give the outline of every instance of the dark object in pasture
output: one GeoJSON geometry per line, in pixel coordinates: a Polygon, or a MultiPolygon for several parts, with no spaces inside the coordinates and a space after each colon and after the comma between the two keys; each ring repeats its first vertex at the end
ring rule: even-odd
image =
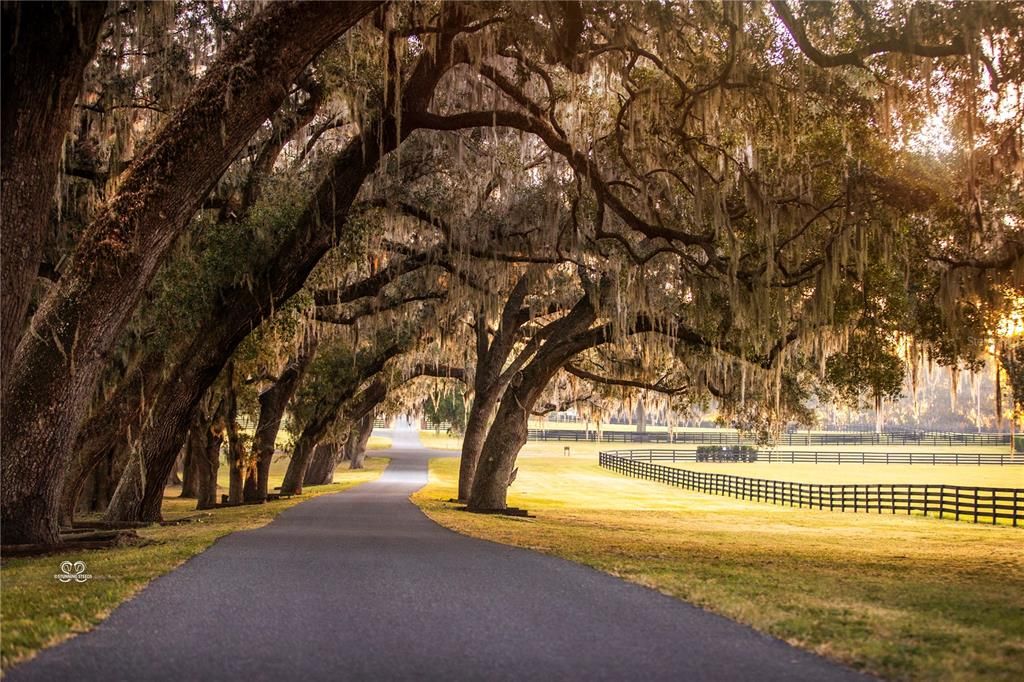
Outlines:
{"type": "Polygon", "coordinates": [[[758,453],[757,449],[751,446],[702,446],[697,448],[696,453],[696,462],[756,462],[758,457],[758,453]]]}

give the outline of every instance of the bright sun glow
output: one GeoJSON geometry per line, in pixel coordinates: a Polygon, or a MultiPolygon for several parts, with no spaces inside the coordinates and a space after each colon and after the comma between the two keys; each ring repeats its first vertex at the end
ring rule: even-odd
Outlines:
{"type": "Polygon", "coordinates": [[[954,139],[947,123],[947,119],[943,112],[937,112],[929,117],[922,127],[907,140],[906,148],[915,153],[936,156],[945,156],[954,150],[954,139]]]}
{"type": "Polygon", "coordinates": [[[1014,302],[1013,310],[1006,314],[1000,321],[997,327],[997,334],[1002,337],[1014,337],[1024,334],[1024,298],[1017,298],[1014,302]]]}

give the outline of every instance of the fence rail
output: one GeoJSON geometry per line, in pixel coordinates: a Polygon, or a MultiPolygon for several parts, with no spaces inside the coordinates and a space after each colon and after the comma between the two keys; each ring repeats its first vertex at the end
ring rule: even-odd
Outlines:
{"type": "MultiPolygon", "coordinates": [[[[757,454],[757,462],[778,463],[851,464],[881,464],[938,465],[942,464],[961,465],[1024,465],[1024,454],[977,452],[926,452],[802,451],[759,450],[757,454]]],[[[683,462],[698,461],[696,450],[658,449],[633,449],[621,451],[608,451],[612,454],[620,453],[650,462],[661,461],[683,462]]]]}
{"type": "Polygon", "coordinates": [[[646,460],[649,451],[640,451],[635,459],[630,452],[616,451],[599,453],[599,465],[619,473],[655,481],[704,493],[730,496],[740,499],[822,510],[874,513],[919,513],[958,520],[995,524],[1001,519],[1009,520],[1015,528],[1024,516],[1024,489],[914,484],[814,484],[751,478],[726,474],[694,471],[666,466],[646,460]]]}
{"type": "MultiPolygon", "coordinates": [[[[951,446],[973,445],[978,446],[1010,446],[1010,435],[993,433],[946,433],[936,432],[914,433],[889,433],[857,432],[833,433],[797,433],[782,434],[776,445],[801,446],[828,445],[896,445],[951,446]]],[[[754,440],[742,437],[738,432],[723,431],[675,432],[671,436],[666,432],[644,432],[605,431],[601,433],[600,442],[680,443],[724,445],[755,444],[754,440]]],[[[554,441],[598,441],[596,431],[552,429],[530,429],[528,434],[529,440],[554,441]]]]}

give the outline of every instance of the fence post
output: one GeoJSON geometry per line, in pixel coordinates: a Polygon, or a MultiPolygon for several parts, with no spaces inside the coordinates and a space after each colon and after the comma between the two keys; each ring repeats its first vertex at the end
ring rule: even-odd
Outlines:
{"type": "MultiPolygon", "coordinates": [[[[809,509],[814,508],[816,495],[818,510],[824,510],[826,484],[805,484],[801,482],[753,478],[708,472],[696,472],[653,463],[655,455],[668,457],[669,453],[650,448],[645,450],[599,451],[599,464],[608,469],[631,476],[698,490],[705,493],[731,496],[745,500],[755,500],[802,508],[805,500],[809,509]],[[646,454],[648,462],[641,459],[646,454]]],[[[898,512],[897,490],[906,491],[899,501],[904,501],[908,515],[912,515],[915,492],[921,490],[923,498],[922,512],[926,516],[938,510],[938,518],[945,518],[946,512],[952,512],[956,521],[971,516],[969,506],[973,506],[973,522],[981,523],[981,490],[988,492],[987,507],[990,511],[993,525],[998,525],[1000,503],[1005,500],[1011,512],[1005,515],[1015,527],[1020,526],[1024,489],[1004,489],[922,484],[827,484],[829,509],[834,512],[838,492],[840,511],[845,512],[852,501],[852,511],[869,513],[873,505],[879,515],[887,508],[894,514],[898,512]],[[952,494],[953,507],[946,507],[947,497],[952,494]],[[932,498],[932,490],[938,488],[937,503],[932,498]],[[860,502],[862,486],[864,499],[863,511],[860,502]],[[871,494],[877,495],[872,505],[871,494]]],[[[672,462],[679,461],[680,453],[672,451],[672,462]]]]}

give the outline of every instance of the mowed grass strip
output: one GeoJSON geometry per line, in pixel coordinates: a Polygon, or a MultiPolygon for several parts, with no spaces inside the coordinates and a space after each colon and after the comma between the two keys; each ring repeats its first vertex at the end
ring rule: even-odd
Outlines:
{"type": "Polygon", "coordinates": [[[1018,680],[1024,678],[1024,530],[905,516],[849,514],[784,507],[702,494],[615,474],[599,467],[593,458],[522,457],[508,503],[531,510],[538,518],[528,519],[466,514],[447,502],[456,489],[458,460],[437,459],[431,463],[431,483],[412,498],[437,523],[469,535],[533,549],[579,562],[699,605],[859,669],[891,679],[942,680],[1018,680]]]}
{"type": "Polygon", "coordinates": [[[907,484],[952,485],[978,487],[1024,488],[1024,466],[1004,466],[992,465],[974,466],[952,465],[853,464],[773,463],[724,463],[681,461],[656,461],[657,464],[700,472],[727,474],[751,478],[818,484],[907,484]]]}
{"type": "Polygon", "coordinates": [[[424,430],[419,433],[421,443],[425,448],[444,450],[461,450],[462,445],[462,441],[461,437],[454,437],[443,432],[430,431],[424,430]]]}
{"type": "Polygon", "coordinates": [[[377,478],[387,466],[388,458],[367,457],[364,470],[350,471],[346,462],[335,473],[335,484],[308,488],[303,495],[259,505],[251,505],[200,512],[195,511],[195,500],[169,497],[164,500],[164,517],[169,520],[199,514],[209,515],[203,521],[175,526],[157,526],[140,529],[137,533],[153,543],[143,546],[84,551],[71,556],[56,555],[39,557],[5,559],[0,566],[0,652],[3,668],[29,658],[42,648],[53,645],[102,621],[116,606],[130,598],[152,580],[168,572],[207,548],[217,539],[232,532],[260,527],[268,523],[281,512],[313,497],[341,491],[377,478]],[[82,560],[93,578],[83,583],[60,583],[53,577],[60,572],[60,563],[82,560]]]}

